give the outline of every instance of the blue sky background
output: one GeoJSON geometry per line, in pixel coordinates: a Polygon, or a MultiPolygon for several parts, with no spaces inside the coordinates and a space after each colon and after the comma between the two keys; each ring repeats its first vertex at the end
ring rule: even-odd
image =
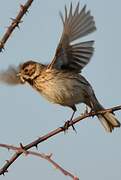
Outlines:
{"type": "MultiPolygon", "coordinates": [[[[66,169],[83,179],[87,180],[91,179],[96,180],[108,180],[121,179],[121,129],[117,129],[111,134],[106,133],[96,117],[95,118],[91,118],[79,123],[75,126],[77,130],[77,134],[70,130],[66,135],[62,133],[44,142],[39,145],[39,152],[49,153],[53,153],[53,159],[59,163],[66,169]]],[[[95,18],[97,28],[96,32],[83,39],[89,40],[93,39],[96,41],[95,46],[95,53],[89,65],[83,70],[83,74],[89,81],[92,85],[100,102],[107,108],[121,104],[121,42],[120,38],[121,28],[121,23],[120,19],[121,15],[121,0],[116,1],[104,0],[99,1],[95,0],[80,0],[81,5],[87,4],[87,9],[90,9],[95,18]]],[[[28,86],[18,86],[10,87],[6,85],[0,84],[0,143],[6,143],[15,145],[19,145],[20,142],[26,144],[54,129],[63,125],[64,121],[68,119],[72,113],[71,109],[51,104],[41,97],[38,93],[28,86]]],[[[27,16],[24,16],[23,22],[21,25],[20,30],[16,29],[10,38],[6,45],[6,51],[0,54],[0,70],[4,70],[11,64],[16,65],[29,59],[37,60],[40,62],[45,63],[50,62],[54,55],[62,30],[62,24],[58,12],[64,10],[64,4],[70,5],[70,0],[63,0],[43,1],[35,0],[31,7],[27,16]]],[[[29,180],[38,179],[52,179],[65,180],[70,179],[56,170],[47,162],[35,157],[26,157],[22,156],[9,168],[9,172],[4,178],[4,180],[29,179],[29,180]]],[[[15,17],[18,11],[20,3],[25,3],[25,0],[11,0],[13,1],[2,0],[0,6],[0,34],[1,38],[6,28],[10,23],[10,17],[15,17]]],[[[0,148],[0,167],[4,164],[5,160],[10,158],[12,151],[8,152],[7,150],[0,148]]],[[[84,111],[84,105],[78,105],[78,111],[76,115],[78,115],[84,111]]],[[[121,121],[121,111],[116,112],[117,118],[121,121]]],[[[77,2],[76,0],[72,0],[72,1],[75,6],[77,2]]]]}

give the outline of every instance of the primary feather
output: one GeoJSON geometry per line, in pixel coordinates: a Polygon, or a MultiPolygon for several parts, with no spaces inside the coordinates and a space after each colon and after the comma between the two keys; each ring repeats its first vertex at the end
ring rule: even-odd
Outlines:
{"type": "Polygon", "coordinates": [[[79,2],[77,5],[74,12],[72,12],[72,3],[71,3],[69,12],[68,13],[66,5],[65,7],[65,15],[64,17],[60,11],[60,15],[63,23],[63,32],[53,60],[51,63],[48,67],[49,68],[64,69],[73,70],[77,72],[77,73],[81,71],[89,62],[93,54],[94,50],[93,46],[94,42],[95,41],[89,41],[78,43],[74,43],[72,42],[78,39],[91,33],[96,30],[95,24],[93,16],[91,16],[90,11],[86,11],[86,6],[84,6],[80,11],[79,8],[79,2]]]}

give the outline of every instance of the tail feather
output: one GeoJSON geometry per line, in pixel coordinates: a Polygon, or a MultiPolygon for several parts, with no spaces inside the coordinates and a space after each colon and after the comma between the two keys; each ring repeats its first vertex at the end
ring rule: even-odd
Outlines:
{"type": "Polygon", "coordinates": [[[108,122],[102,115],[98,115],[98,117],[101,123],[107,132],[111,132],[112,131],[112,127],[111,127],[109,122],[108,124],[108,122]]]}
{"type": "Polygon", "coordinates": [[[98,117],[104,127],[107,132],[112,132],[112,130],[116,127],[120,127],[121,124],[120,123],[116,118],[115,115],[111,114],[113,113],[107,112],[106,113],[102,115],[98,115],[98,117]]]}
{"type": "MultiPolygon", "coordinates": [[[[107,132],[112,132],[114,128],[120,127],[121,125],[121,123],[119,122],[114,114],[110,112],[106,112],[103,114],[98,114],[97,116],[99,119],[101,123],[107,132]]],[[[91,96],[92,107],[91,108],[96,112],[103,110],[105,110],[105,109],[98,101],[94,93],[93,96],[91,96]]]]}

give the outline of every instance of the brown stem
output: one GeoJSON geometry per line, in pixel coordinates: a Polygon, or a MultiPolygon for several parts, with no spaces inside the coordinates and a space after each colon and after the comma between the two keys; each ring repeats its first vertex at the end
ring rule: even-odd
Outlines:
{"type": "Polygon", "coordinates": [[[17,18],[11,18],[12,22],[11,21],[10,27],[9,25],[5,33],[0,41],[0,53],[4,48],[5,44],[15,28],[18,27],[19,27],[19,25],[22,21],[21,20],[25,13],[26,14],[28,10],[28,9],[31,5],[33,1],[34,0],[28,0],[24,5],[20,5],[20,10],[16,17],[17,18]]]}
{"type": "MultiPolygon", "coordinates": [[[[59,133],[64,131],[64,129],[62,128],[58,128],[54,130],[39,138],[25,146],[24,147],[21,143],[21,147],[25,150],[24,151],[26,151],[31,148],[35,146],[36,148],[38,145],[38,144],[50,138],[51,137],[55,136],[56,134],[60,134],[59,133]]],[[[69,123],[69,127],[84,119],[86,119],[88,117],[94,116],[100,114],[102,114],[106,112],[112,112],[116,111],[121,110],[121,106],[117,106],[112,108],[111,108],[103,110],[103,111],[96,112],[92,112],[86,113],[74,119],[69,123]]],[[[8,170],[8,169],[11,164],[15,162],[14,161],[24,152],[22,151],[23,152],[17,152],[11,157],[9,161],[6,161],[6,162],[2,168],[0,170],[0,175],[6,174],[4,173],[9,171],[8,170]]]]}
{"type": "Polygon", "coordinates": [[[79,178],[73,175],[73,174],[66,170],[57,163],[52,159],[52,154],[47,155],[47,154],[35,152],[36,151],[25,151],[21,145],[19,146],[21,147],[17,147],[12,145],[3,144],[0,144],[0,148],[1,147],[13,150],[13,151],[25,153],[23,154],[27,155],[31,155],[36,156],[38,157],[46,160],[51,164],[63,174],[66,176],[68,176],[72,178],[74,180],[76,178],[78,180],[79,180],[79,178]]]}

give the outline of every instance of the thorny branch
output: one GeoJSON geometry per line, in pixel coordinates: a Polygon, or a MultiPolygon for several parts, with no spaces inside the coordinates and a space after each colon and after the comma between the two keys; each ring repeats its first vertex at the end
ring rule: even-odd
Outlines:
{"type": "Polygon", "coordinates": [[[21,153],[25,154],[25,156],[31,155],[36,156],[38,157],[46,160],[51,164],[63,174],[66,176],[68,176],[72,178],[74,180],[79,180],[79,178],[75,176],[71,173],[63,168],[57,163],[52,159],[52,153],[50,154],[39,153],[34,151],[25,151],[21,146],[21,145],[20,143],[20,147],[18,147],[10,145],[4,144],[0,144],[0,147],[7,148],[8,150],[12,150],[16,152],[23,152],[21,153]]]}
{"type": "Polygon", "coordinates": [[[12,22],[11,21],[10,27],[9,25],[5,33],[0,41],[0,53],[4,48],[5,44],[15,28],[18,27],[19,29],[19,25],[22,21],[21,20],[25,13],[26,14],[28,10],[28,9],[31,5],[33,1],[34,0],[28,0],[23,6],[21,3],[20,8],[20,10],[17,16],[15,17],[17,18],[11,18],[12,22]]]}
{"type": "MultiPolygon", "coordinates": [[[[20,151],[17,151],[4,165],[0,170],[0,175],[4,175],[7,171],[8,173],[8,169],[11,164],[13,164],[16,159],[23,153],[23,151],[25,152],[29,149],[35,146],[37,149],[38,144],[56,135],[57,134],[58,134],[64,131],[64,129],[60,127],[61,128],[58,128],[41,137],[40,137],[34,141],[25,146],[24,147],[21,143],[21,148],[24,150],[20,151]]],[[[82,120],[86,119],[88,117],[92,117],[99,114],[104,114],[106,112],[111,112],[113,113],[115,111],[121,110],[121,106],[117,106],[112,108],[111,108],[103,110],[104,111],[93,112],[85,113],[78,117],[74,119],[69,123],[69,127],[77,123],[82,120]]]]}
{"type": "MultiPolygon", "coordinates": [[[[20,143],[20,147],[17,147],[4,144],[0,144],[0,147],[5,147],[3,148],[11,149],[15,151],[14,155],[8,160],[6,162],[0,170],[0,175],[4,175],[8,170],[9,166],[13,164],[21,154],[30,155],[32,155],[43,158],[44,159],[51,163],[54,167],[60,170],[64,175],[69,176],[74,180],[79,180],[79,178],[74,176],[74,175],[64,169],[58,164],[54,161],[52,159],[52,154],[48,155],[39,153],[34,151],[27,151],[31,148],[35,146],[37,149],[38,144],[54,136],[59,133],[64,131],[64,129],[62,128],[58,128],[54,130],[30,143],[25,146],[22,145],[22,143],[20,143]]],[[[21,3],[20,8],[20,10],[16,17],[15,18],[11,18],[12,22],[11,22],[10,26],[8,26],[6,31],[0,41],[0,53],[4,48],[5,44],[16,27],[20,28],[19,27],[19,25],[22,21],[22,18],[27,12],[33,1],[34,0],[28,0],[23,6],[21,3]]],[[[102,114],[106,112],[112,112],[116,111],[121,110],[121,106],[117,106],[112,108],[97,112],[88,112],[76,118],[72,121],[69,123],[69,127],[77,123],[82,120],[86,119],[88,117],[94,116],[100,114],[102,114]]]]}

